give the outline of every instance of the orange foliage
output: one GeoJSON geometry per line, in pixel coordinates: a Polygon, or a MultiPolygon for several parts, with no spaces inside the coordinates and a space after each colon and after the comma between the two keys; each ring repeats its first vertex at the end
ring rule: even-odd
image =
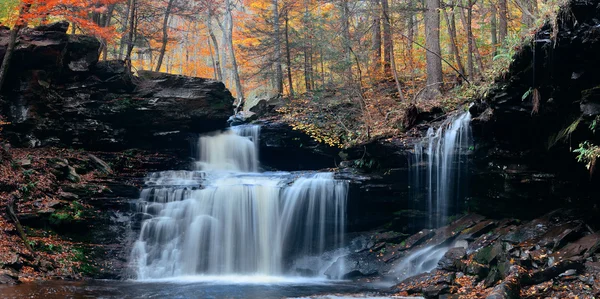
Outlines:
{"type": "Polygon", "coordinates": [[[92,21],[90,16],[94,13],[105,13],[110,5],[114,5],[123,2],[123,0],[21,0],[21,11],[16,22],[17,25],[24,25],[32,23],[46,23],[51,18],[59,18],[64,19],[76,25],[87,34],[91,34],[103,39],[110,40],[114,39],[117,35],[113,27],[102,27],[92,21]]]}

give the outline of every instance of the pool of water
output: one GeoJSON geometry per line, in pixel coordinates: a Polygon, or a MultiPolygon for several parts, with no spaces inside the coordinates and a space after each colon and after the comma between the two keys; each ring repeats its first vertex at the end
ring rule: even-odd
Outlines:
{"type": "Polygon", "coordinates": [[[170,299],[179,298],[205,298],[209,299],[232,298],[264,299],[277,298],[343,298],[347,296],[355,296],[373,298],[378,295],[368,286],[348,281],[332,281],[267,277],[199,277],[183,277],[166,280],[156,280],[140,282],[136,281],[125,281],[95,280],[78,282],[58,281],[49,281],[26,283],[15,286],[0,286],[0,295],[3,299],[14,298],[166,298],[170,299]]]}

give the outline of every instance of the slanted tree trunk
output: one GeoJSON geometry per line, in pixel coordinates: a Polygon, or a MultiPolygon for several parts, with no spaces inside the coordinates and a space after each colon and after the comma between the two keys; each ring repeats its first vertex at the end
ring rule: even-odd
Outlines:
{"type": "Polygon", "coordinates": [[[522,14],[521,17],[521,22],[525,29],[528,29],[533,27],[537,8],[537,4],[536,0],[517,0],[517,3],[521,9],[522,14]]]}
{"type": "Polygon", "coordinates": [[[6,209],[8,217],[14,224],[17,231],[19,235],[23,241],[26,248],[32,253],[35,253],[29,244],[27,236],[17,216],[15,211],[16,209],[16,201],[17,201],[16,197],[12,196],[9,200],[6,209]]]}
{"type": "Polygon", "coordinates": [[[220,62],[221,61],[219,45],[218,43],[212,27],[212,15],[209,8],[209,14],[207,17],[207,21],[206,25],[208,29],[209,35],[215,50],[215,69],[217,76],[217,80],[220,81],[224,81],[223,75],[220,62]]]}
{"type": "Polygon", "coordinates": [[[392,54],[391,52],[393,48],[392,44],[393,40],[391,25],[390,13],[389,4],[388,0],[381,0],[382,7],[383,21],[383,35],[384,57],[384,73],[387,78],[392,77],[392,71],[391,64],[392,54]]]}
{"type": "MultiPolygon", "coordinates": [[[[215,80],[220,80],[218,76],[217,69],[216,61],[213,52],[213,48],[212,43],[210,37],[208,40],[209,55],[210,54],[211,61],[213,68],[213,76],[215,80]]],[[[197,52],[196,55],[199,55],[197,52]]]]}
{"type": "Polygon", "coordinates": [[[426,52],[427,74],[427,91],[423,93],[425,99],[432,99],[436,97],[440,94],[443,81],[442,67],[441,62],[440,29],[440,17],[439,13],[440,7],[440,0],[426,0],[425,23],[426,45],[429,51],[426,52]]]}
{"type": "Polygon", "coordinates": [[[162,65],[168,42],[168,27],[169,19],[172,9],[174,2],[174,0],[169,0],[165,13],[162,28],[162,43],[161,48],[159,52],[159,55],[155,71],[160,71],[162,65]]]}
{"type": "Polygon", "coordinates": [[[277,91],[279,95],[283,94],[283,77],[282,64],[281,45],[280,26],[279,9],[279,5],[278,0],[273,0],[273,21],[274,31],[275,51],[275,55],[276,85],[277,91]]]}
{"type": "Polygon", "coordinates": [[[289,97],[293,97],[294,95],[293,82],[292,78],[291,65],[291,57],[289,41],[289,21],[288,12],[286,9],[285,18],[285,32],[286,60],[287,60],[286,64],[288,80],[289,97]]]}
{"type": "Polygon", "coordinates": [[[23,20],[22,16],[29,11],[31,4],[25,4],[21,6],[19,16],[16,23],[10,32],[8,46],[7,44],[7,49],[3,58],[2,64],[0,67],[0,91],[4,84],[10,65],[11,61],[16,45],[18,35],[21,29],[27,26],[27,23],[23,20]]]}
{"type": "Polygon", "coordinates": [[[444,16],[448,33],[450,40],[451,51],[453,55],[459,71],[464,75],[465,70],[462,61],[458,47],[457,42],[457,34],[455,20],[454,2],[450,3],[451,12],[444,11],[444,16]],[[449,13],[451,16],[450,18],[449,13]]]}
{"type": "Polygon", "coordinates": [[[225,34],[226,36],[230,52],[232,62],[232,66],[233,78],[235,82],[237,95],[239,100],[237,107],[239,109],[243,108],[244,102],[244,94],[239,73],[238,68],[233,41],[233,27],[232,8],[232,4],[230,0],[225,0],[226,9],[225,12],[225,20],[227,29],[225,34]]]}

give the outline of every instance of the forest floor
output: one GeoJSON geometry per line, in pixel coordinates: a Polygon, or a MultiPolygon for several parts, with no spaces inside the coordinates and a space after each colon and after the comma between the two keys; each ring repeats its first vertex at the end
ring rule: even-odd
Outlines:
{"type": "Polygon", "coordinates": [[[489,83],[479,83],[475,85],[448,85],[442,94],[434,99],[426,100],[418,99],[424,90],[417,86],[408,86],[400,97],[393,80],[383,80],[373,84],[367,88],[363,88],[362,92],[341,89],[321,91],[316,91],[298,96],[292,99],[286,99],[285,104],[277,108],[281,118],[295,129],[303,131],[312,137],[317,141],[334,147],[347,148],[375,140],[384,138],[409,136],[416,133],[410,130],[418,123],[437,120],[454,111],[461,110],[466,111],[470,102],[489,87],[489,83]]]}
{"type": "Polygon", "coordinates": [[[128,200],[137,194],[139,185],[147,170],[166,159],[159,155],[136,151],[129,151],[116,153],[88,152],[80,150],[52,148],[20,149],[0,148],[1,159],[0,168],[0,283],[12,283],[42,279],[80,279],[84,277],[111,278],[118,277],[123,267],[120,248],[126,245],[121,238],[127,228],[126,221],[119,218],[114,212],[129,204],[128,200]],[[15,214],[11,215],[9,207],[13,201],[15,214]],[[18,229],[18,225],[22,226],[23,235],[18,229]],[[19,220],[17,225],[13,215],[19,220]]]}

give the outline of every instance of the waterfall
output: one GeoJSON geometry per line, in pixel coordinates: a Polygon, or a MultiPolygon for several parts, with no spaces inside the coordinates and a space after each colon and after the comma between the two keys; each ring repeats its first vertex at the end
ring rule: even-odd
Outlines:
{"type": "MultiPolygon", "coordinates": [[[[470,126],[471,115],[467,112],[454,118],[449,119],[436,129],[429,127],[426,136],[420,143],[415,144],[414,152],[412,156],[411,179],[412,184],[411,189],[413,196],[425,195],[429,216],[429,226],[433,228],[446,225],[451,207],[456,207],[466,195],[467,153],[472,145],[470,126]]],[[[418,201],[420,197],[412,199],[418,201]]]]}
{"type": "MultiPolygon", "coordinates": [[[[429,213],[429,227],[438,228],[446,225],[452,208],[458,207],[466,195],[467,173],[467,154],[472,146],[470,126],[471,114],[467,112],[454,118],[450,118],[436,129],[429,127],[426,136],[420,143],[415,144],[410,169],[411,192],[413,201],[422,201],[424,195],[429,213]]],[[[457,246],[457,242],[449,245],[433,244],[415,251],[401,260],[399,264],[392,269],[399,281],[421,273],[428,272],[436,268],[438,262],[450,248],[457,246]]]]}
{"type": "Polygon", "coordinates": [[[138,211],[144,218],[139,235],[131,254],[131,266],[139,280],[197,275],[260,275],[271,276],[294,275],[294,269],[290,268],[295,259],[322,254],[327,250],[342,246],[345,222],[347,182],[334,179],[332,173],[296,173],[278,172],[258,173],[258,141],[260,128],[256,126],[243,126],[210,136],[203,136],[198,138],[195,171],[168,171],[153,173],[148,176],[138,204],[138,211]]]}

